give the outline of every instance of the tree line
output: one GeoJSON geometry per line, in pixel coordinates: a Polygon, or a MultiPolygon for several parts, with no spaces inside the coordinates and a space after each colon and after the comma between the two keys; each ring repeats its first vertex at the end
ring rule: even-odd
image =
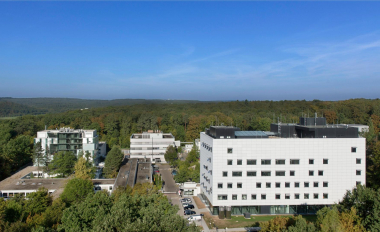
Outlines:
{"type": "Polygon", "coordinates": [[[125,106],[114,106],[84,110],[73,110],[61,113],[32,116],[28,115],[9,120],[0,120],[0,179],[3,179],[22,166],[31,161],[31,156],[33,148],[33,138],[39,130],[43,130],[46,124],[48,129],[53,129],[64,127],[87,129],[97,129],[100,141],[106,141],[109,149],[116,145],[125,148],[130,147],[130,134],[155,129],[173,133],[177,140],[192,142],[199,137],[199,133],[212,125],[231,125],[236,126],[243,130],[270,130],[270,123],[279,121],[284,122],[298,122],[300,116],[305,115],[313,116],[315,112],[320,116],[325,116],[329,124],[338,123],[351,123],[372,125],[372,136],[368,139],[367,153],[368,185],[378,187],[377,175],[380,165],[380,146],[378,139],[380,124],[380,99],[351,99],[343,101],[246,101],[201,103],[155,104],[145,104],[125,106]]]}

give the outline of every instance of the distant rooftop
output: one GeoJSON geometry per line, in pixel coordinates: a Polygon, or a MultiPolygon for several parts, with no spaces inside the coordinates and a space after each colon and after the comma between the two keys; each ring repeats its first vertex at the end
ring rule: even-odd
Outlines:
{"type": "Polygon", "coordinates": [[[268,136],[267,134],[262,131],[235,131],[235,137],[238,138],[258,138],[262,137],[263,138],[267,138],[268,136]]]}

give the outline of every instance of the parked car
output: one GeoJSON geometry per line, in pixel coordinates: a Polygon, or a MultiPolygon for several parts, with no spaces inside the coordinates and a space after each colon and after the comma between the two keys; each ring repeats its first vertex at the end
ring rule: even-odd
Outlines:
{"type": "Polygon", "coordinates": [[[177,170],[172,170],[172,173],[170,173],[174,176],[177,175],[177,170]]]}
{"type": "Polygon", "coordinates": [[[188,207],[186,206],[190,205],[190,203],[184,202],[182,202],[182,206],[184,207],[188,207]]]}
{"type": "Polygon", "coordinates": [[[184,210],[193,209],[194,209],[194,205],[191,204],[187,204],[187,206],[184,206],[184,210]]]}
{"type": "Polygon", "coordinates": [[[196,212],[191,210],[185,210],[184,213],[184,215],[191,215],[196,214],[196,212]]]}
{"type": "Polygon", "coordinates": [[[154,170],[154,173],[159,173],[159,170],[154,170]]]}
{"type": "Polygon", "coordinates": [[[191,221],[198,221],[202,220],[202,215],[193,215],[187,218],[189,219],[186,220],[191,221]]]}
{"type": "Polygon", "coordinates": [[[192,200],[189,198],[184,198],[180,200],[182,201],[180,202],[185,203],[192,203],[192,200]]]}

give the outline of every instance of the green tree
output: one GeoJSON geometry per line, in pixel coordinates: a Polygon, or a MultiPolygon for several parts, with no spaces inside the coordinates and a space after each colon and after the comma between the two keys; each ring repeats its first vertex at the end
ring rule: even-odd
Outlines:
{"type": "Polygon", "coordinates": [[[124,156],[119,146],[113,146],[113,147],[109,153],[108,151],[108,153],[105,160],[105,166],[103,170],[104,175],[108,178],[113,178],[117,176],[117,171],[118,171],[120,167],[124,156]]]}
{"type": "Polygon", "coordinates": [[[343,232],[343,228],[340,222],[339,213],[338,209],[335,206],[331,208],[325,207],[323,208],[317,212],[317,219],[316,224],[319,229],[319,231],[326,232],[343,232]]]}
{"type": "MultiPolygon", "coordinates": [[[[37,165],[37,170],[40,171],[40,166],[44,165],[45,162],[43,161],[44,157],[44,149],[42,147],[40,142],[37,142],[34,146],[32,156],[32,158],[34,165],[37,165]]],[[[39,175],[37,175],[37,178],[39,178],[39,175]]]]}
{"type": "Polygon", "coordinates": [[[50,195],[49,197],[48,189],[44,188],[39,188],[38,191],[30,193],[27,197],[28,197],[28,201],[25,201],[24,211],[28,213],[33,215],[35,214],[45,212],[46,208],[50,206],[52,202],[52,199],[50,195]]]}
{"type": "Polygon", "coordinates": [[[380,195],[379,190],[377,191],[362,185],[357,185],[352,191],[348,190],[342,200],[339,204],[341,210],[349,211],[353,206],[357,211],[357,215],[362,219],[362,223],[366,230],[373,231],[380,231],[380,195]]]}
{"type": "Polygon", "coordinates": [[[288,231],[291,232],[316,232],[316,229],[313,223],[307,223],[307,221],[300,215],[299,215],[293,220],[295,220],[294,225],[288,227],[288,231]]]}
{"type": "Polygon", "coordinates": [[[49,228],[56,230],[58,226],[61,222],[61,217],[62,219],[63,212],[66,208],[66,203],[62,201],[62,199],[61,198],[57,198],[57,199],[53,201],[52,205],[47,208],[43,214],[44,221],[43,223],[44,227],[49,228]]]}
{"type": "Polygon", "coordinates": [[[169,163],[173,163],[174,161],[178,159],[177,151],[176,148],[171,145],[169,146],[168,146],[164,156],[166,161],[169,163]]]}
{"type": "Polygon", "coordinates": [[[90,179],[94,177],[95,175],[94,170],[91,164],[84,157],[80,157],[76,163],[75,164],[74,171],[75,169],[75,177],[77,178],[86,179],[90,179]]]}
{"type": "Polygon", "coordinates": [[[49,165],[49,167],[51,174],[59,174],[63,176],[64,177],[69,175],[73,173],[75,164],[77,160],[76,154],[75,156],[73,152],[65,151],[61,151],[54,155],[53,159],[49,165]]]}
{"type": "Polygon", "coordinates": [[[93,183],[89,180],[82,179],[76,178],[74,178],[69,180],[65,187],[63,192],[60,197],[67,205],[70,205],[74,203],[78,203],[83,201],[87,196],[88,195],[94,192],[93,185],[93,183]]]}

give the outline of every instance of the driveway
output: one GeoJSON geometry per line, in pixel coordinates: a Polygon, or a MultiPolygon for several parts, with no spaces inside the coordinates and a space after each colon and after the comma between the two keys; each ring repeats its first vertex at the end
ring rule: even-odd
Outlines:
{"type": "Polygon", "coordinates": [[[179,188],[176,184],[171,173],[172,169],[171,169],[169,164],[162,164],[158,163],[154,164],[157,165],[159,167],[159,171],[162,177],[162,180],[165,181],[164,192],[169,193],[178,193],[179,188]]]}

